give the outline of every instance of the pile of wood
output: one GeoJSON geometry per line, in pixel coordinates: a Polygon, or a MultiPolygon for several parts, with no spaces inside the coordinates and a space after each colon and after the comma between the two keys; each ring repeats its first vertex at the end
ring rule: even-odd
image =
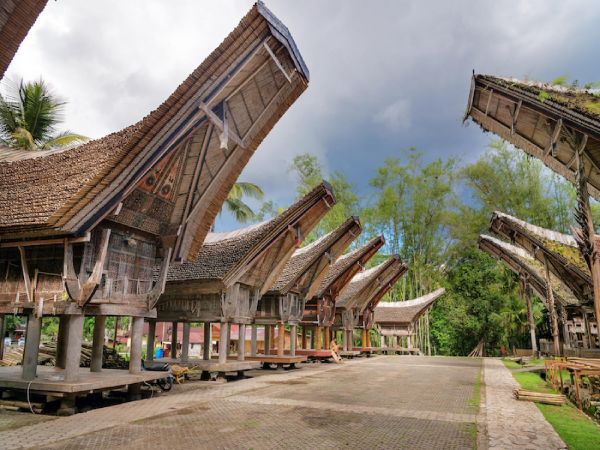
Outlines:
{"type": "Polygon", "coordinates": [[[566,397],[561,394],[541,393],[532,391],[528,391],[520,388],[514,389],[513,393],[514,397],[518,400],[530,401],[547,404],[554,405],[562,405],[566,403],[566,397]]]}
{"type": "Polygon", "coordinates": [[[480,357],[484,356],[485,348],[485,344],[483,338],[469,354],[468,357],[480,357]]]}
{"type": "MultiPolygon", "coordinates": [[[[103,351],[103,368],[118,369],[127,369],[129,365],[128,361],[122,358],[115,349],[104,346],[103,351]]],[[[41,343],[38,358],[38,365],[56,366],[56,342],[41,343]]],[[[3,358],[0,362],[0,366],[12,366],[21,364],[23,357],[23,347],[6,350],[3,358]]],[[[88,343],[82,343],[80,367],[90,367],[91,362],[92,346],[88,343]]]]}

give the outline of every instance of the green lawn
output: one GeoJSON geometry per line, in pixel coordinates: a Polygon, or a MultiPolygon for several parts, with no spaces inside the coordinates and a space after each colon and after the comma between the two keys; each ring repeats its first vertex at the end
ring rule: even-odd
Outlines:
{"type": "MultiPolygon", "coordinates": [[[[552,425],[559,435],[571,450],[600,450],[600,426],[578,410],[575,406],[570,403],[562,406],[548,405],[537,403],[536,404],[548,422],[552,425]]],[[[557,393],[537,373],[529,372],[522,372],[518,373],[512,372],[514,377],[524,389],[538,392],[551,393],[557,393]]],[[[513,361],[505,360],[504,363],[507,368],[511,369],[520,368],[521,366],[513,361]]]]}

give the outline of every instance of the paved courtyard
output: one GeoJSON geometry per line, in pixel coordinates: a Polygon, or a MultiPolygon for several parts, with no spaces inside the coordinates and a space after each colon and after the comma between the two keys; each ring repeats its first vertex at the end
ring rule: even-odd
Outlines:
{"type": "Polygon", "coordinates": [[[534,426],[542,436],[551,436],[545,442],[558,449],[561,444],[540,414],[536,416],[530,404],[525,405],[510,398],[510,374],[499,361],[485,360],[485,382],[491,384],[478,395],[477,382],[482,370],[482,360],[462,358],[378,356],[374,358],[353,360],[340,365],[332,364],[305,365],[301,370],[281,372],[259,372],[251,379],[223,384],[208,382],[189,383],[175,388],[173,393],[150,399],[99,409],[69,417],[48,419],[39,422],[30,415],[20,422],[14,416],[0,414],[0,448],[91,449],[120,448],[140,449],[153,448],[188,449],[311,449],[315,448],[380,449],[448,449],[507,448],[522,444],[523,448],[541,448],[525,436],[523,442],[506,441],[506,434],[527,414],[528,426],[534,426]]]}

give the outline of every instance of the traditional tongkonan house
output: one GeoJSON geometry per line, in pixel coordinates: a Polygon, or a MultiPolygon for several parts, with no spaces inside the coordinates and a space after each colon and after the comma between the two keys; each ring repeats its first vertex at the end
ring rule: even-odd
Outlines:
{"type": "Polygon", "coordinates": [[[551,271],[550,276],[551,283],[546,282],[544,266],[523,249],[487,235],[481,235],[478,242],[479,248],[504,263],[519,277],[520,293],[527,307],[532,353],[537,353],[538,349],[536,337],[536,328],[533,313],[533,308],[531,296],[531,289],[535,292],[547,308],[549,295],[548,289],[552,289],[551,300],[555,301],[555,306],[557,310],[558,320],[562,326],[560,330],[565,349],[570,348],[572,341],[578,347],[577,343],[583,337],[575,331],[574,320],[577,321],[579,313],[579,302],[570,290],[551,271]]]}
{"type": "MultiPolygon", "coordinates": [[[[557,305],[554,298],[554,290],[549,290],[546,298],[553,340],[552,348],[540,348],[550,353],[560,354],[561,346],[560,342],[559,319],[568,324],[569,317],[573,324],[583,323],[586,330],[586,337],[581,344],[586,349],[600,349],[597,324],[593,315],[593,290],[592,279],[588,266],[578,250],[576,240],[571,236],[533,225],[503,213],[495,212],[492,217],[491,226],[491,231],[524,249],[536,260],[541,264],[546,282],[552,283],[551,274],[555,275],[569,290],[578,299],[578,305],[568,309],[568,313],[557,310],[557,305]]],[[[570,346],[576,346],[576,342],[569,341],[570,346]]],[[[566,353],[568,347],[563,345],[566,353]]]]}
{"type": "Polygon", "coordinates": [[[593,308],[596,322],[600,321],[600,247],[597,242],[589,201],[589,195],[600,201],[600,97],[588,90],[513,79],[473,74],[465,120],[469,116],[485,130],[493,132],[529,154],[539,159],[551,169],[577,185],[578,203],[575,217],[579,228],[573,230],[577,245],[590,271],[593,287],[593,308]]]}
{"type": "Polygon", "coordinates": [[[22,374],[8,368],[0,369],[0,386],[16,386],[47,391],[75,382],[83,372],[78,369],[84,316],[96,316],[91,371],[101,371],[103,347],[105,316],[132,316],[130,372],[138,377],[124,382],[112,375],[94,375],[99,384],[76,384],[86,392],[104,387],[103,383],[136,385],[135,380],[158,375],[140,371],[143,319],[156,317],[155,305],[164,287],[168,266],[197,257],[205,237],[234,182],[264,137],[307,86],[309,73],[286,27],[259,1],[217,49],[156,109],[136,124],[97,140],[72,148],[33,152],[13,150],[0,165],[0,269],[4,275],[0,281],[0,313],[26,315],[28,323],[22,374]],[[40,384],[36,376],[41,324],[44,316],[60,316],[57,366],[63,370],[64,381],[40,384]],[[160,266],[158,278],[153,279],[153,268],[160,266]]]}
{"type": "Polygon", "coordinates": [[[339,294],[358,272],[362,271],[368,262],[385,243],[383,236],[377,236],[364,245],[338,258],[329,269],[312,297],[307,297],[304,314],[301,323],[302,335],[300,349],[295,352],[316,359],[327,359],[332,357],[330,346],[330,329],[334,321],[336,300],[339,294]],[[323,331],[326,337],[323,339],[323,331]],[[310,331],[310,343],[308,340],[310,331]]]}
{"type": "MultiPolygon", "coordinates": [[[[210,233],[192,261],[172,266],[169,271],[165,291],[158,304],[158,321],[204,322],[205,332],[209,333],[211,322],[220,322],[219,356],[218,361],[209,360],[209,355],[205,353],[203,360],[196,360],[192,363],[206,372],[219,373],[222,377],[227,372],[241,372],[260,366],[259,362],[245,361],[244,345],[238,345],[237,361],[227,361],[229,343],[228,330],[230,323],[240,324],[240,336],[245,336],[245,326],[253,323],[260,298],[269,290],[301,242],[335,203],[335,198],[330,186],[325,181],[280,215],[266,222],[228,233],[210,233]]],[[[182,355],[183,363],[188,355],[182,355]]],[[[184,334],[183,343],[187,340],[184,334]]]]}
{"type": "Polygon", "coordinates": [[[393,302],[382,302],[374,309],[374,320],[380,331],[381,339],[381,348],[383,352],[392,353],[404,353],[431,354],[429,339],[429,327],[428,312],[436,301],[445,293],[445,288],[440,288],[421,297],[412,300],[393,302]]]}
{"type": "MultiPolygon", "coordinates": [[[[273,326],[278,324],[278,331],[277,354],[251,355],[251,359],[259,360],[264,364],[275,363],[280,364],[285,361],[290,364],[306,360],[306,356],[296,355],[297,324],[301,321],[304,313],[306,298],[312,298],[332,264],[360,234],[362,229],[359,219],[355,217],[350,217],[339,227],[305,247],[296,250],[275,283],[259,302],[255,323],[266,326],[269,331],[264,334],[268,337],[274,335],[273,326]],[[286,357],[283,344],[285,324],[290,324],[290,349],[286,357]]],[[[268,353],[270,347],[265,347],[268,353]]]]}
{"type": "Polygon", "coordinates": [[[340,294],[336,302],[335,325],[343,330],[343,344],[344,350],[353,350],[368,354],[372,353],[378,349],[371,346],[370,337],[370,331],[373,326],[373,309],[383,296],[408,269],[407,265],[403,263],[398,255],[394,255],[387,258],[383,263],[355,275],[340,294]],[[361,347],[348,348],[353,342],[353,332],[356,327],[362,328],[361,347]]]}
{"type": "Polygon", "coordinates": [[[22,42],[39,15],[47,4],[47,0],[8,0],[2,2],[0,10],[0,81],[3,77],[5,72],[22,42]]]}

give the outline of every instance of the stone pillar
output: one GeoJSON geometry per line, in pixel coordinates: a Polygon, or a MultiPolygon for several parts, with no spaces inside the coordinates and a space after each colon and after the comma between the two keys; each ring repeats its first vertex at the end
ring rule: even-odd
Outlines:
{"type": "Polygon", "coordinates": [[[315,349],[318,350],[322,350],[322,328],[318,326],[317,325],[316,330],[315,349]]]}
{"type": "Polygon", "coordinates": [[[32,312],[27,318],[27,324],[25,344],[23,356],[22,378],[27,381],[35,380],[36,375],[42,323],[42,318],[36,318],[32,312]]]}
{"type": "Polygon", "coordinates": [[[57,338],[56,363],[56,368],[65,368],[65,364],[66,354],[65,350],[68,337],[68,329],[69,315],[60,315],[59,318],[59,325],[57,338]]]}
{"type": "Polygon", "coordinates": [[[177,328],[178,326],[178,322],[174,321],[175,322],[172,322],[171,345],[171,353],[170,357],[175,360],[177,356],[177,336],[178,332],[177,328]]]}
{"type": "Polygon", "coordinates": [[[257,355],[257,326],[258,325],[255,324],[251,325],[251,356],[254,357],[257,355]]]}
{"type": "Polygon", "coordinates": [[[102,369],[103,359],[103,355],[105,332],[106,316],[96,316],[94,320],[94,324],[92,348],[92,353],[90,367],[90,372],[100,372],[102,369]]]}
{"type": "Polygon", "coordinates": [[[64,381],[69,382],[76,381],[79,376],[79,370],[81,355],[81,347],[83,335],[83,329],[84,315],[72,315],[69,317],[68,330],[68,337],[65,349],[66,355],[64,373],[64,381]]]}
{"type": "Polygon", "coordinates": [[[228,346],[229,341],[228,334],[229,328],[228,323],[222,321],[220,325],[219,346],[219,363],[223,364],[227,362],[228,346]]]}
{"type": "Polygon", "coordinates": [[[270,343],[271,339],[270,332],[271,330],[270,325],[265,325],[264,332],[264,353],[265,355],[269,355],[270,351],[270,343]]]}
{"type": "Polygon", "coordinates": [[[210,322],[204,322],[203,327],[204,346],[203,349],[203,360],[210,360],[211,354],[210,356],[212,344],[212,331],[211,333],[212,326],[210,322]]]}
{"type": "Polygon", "coordinates": [[[148,323],[147,347],[146,350],[146,359],[150,361],[154,360],[155,339],[156,331],[156,321],[150,320],[148,323]]]}
{"type": "Polygon", "coordinates": [[[325,327],[325,349],[329,350],[331,346],[331,332],[330,327],[325,327]]]}
{"type": "Polygon", "coordinates": [[[306,327],[307,326],[303,325],[301,327],[301,334],[302,332],[301,339],[301,347],[302,349],[306,349],[307,347],[307,332],[306,327]]]}
{"type": "Polygon", "coordinates": [[[290,330],[290,356],[296,356],[297,336],[297,325],[293,324],[295,325],[291,325],[290,330]]]}
{"type": "Polygon", "coordinates": [[[238,354],[237,358],[240,362],[245,360],[245,339],[246,325],[242,323],[239,324],[238,343],[238,354]]]}
{"type": "Polygon", "coordinates": [[[132,317],[130,342],[131,341],[130,355],[129,372],[132,373],[139,373],[141,370],[142,346],[143,328],[144,319],[141,317],[132,317]]]}
{"type": "Polygon", "coordinates": [[[184,322],[183,325],[182,341],[181,360],[186,362],[189,358],[189,353],[190,331],[190,323],[188,322],[184,322]]]}
{"type": "Polygon", "coordinates": [[[277,352],[277,356],[282,357],[284,356],[285,338],[285,326],[283,322],[278,324],[278,335],[277,352]]]}

